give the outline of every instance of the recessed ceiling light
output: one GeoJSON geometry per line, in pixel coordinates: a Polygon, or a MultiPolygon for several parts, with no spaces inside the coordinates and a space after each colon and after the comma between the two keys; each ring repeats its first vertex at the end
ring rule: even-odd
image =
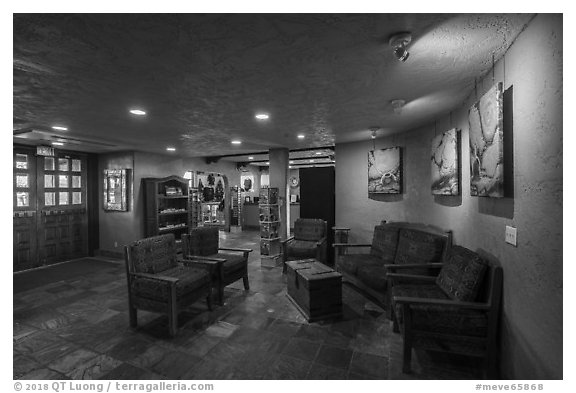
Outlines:
{"type": "Polygon", "coordinates": [[[62,146],[65,144],[62,142],[54,141],[53,140],[52,145],[57,146],[62,146]]]}
{"type": "Polygon", "coordinates": [[[269,115],[265,113],[259,113],[255,115],[255,118],[259,120],[264,120],[269,119],[269,115]]]}
{"type": "Polygon", "coordinates": [[[297,139],[304,139],[305,137],[305,135],[304,134],[300,134],[296,136],[299,138],[297,139]]]}
{"type": "Polygon", "coordinates": [[[294,164],[294,161],[289,161],[289,164],[294,164]]]}
{"type": "Polygon", "coordinates": [[[266,165],[270,165],[270,162],[266,162],[266,165]]]}
{"type": "Polygon", "coordinates": [[[176,148],[174,147],[167,147],[166,150],[169,151],[176,151],[176,148]]]}
{"type": "Polygon", "coordinates": [[[52,126],[51,128],[55,130],[66,131],[69,129],[67,127],[59,126],[52,126]]]}
{"type": "Polygon", "coordinates": [[[289,167],[289,169],[292,169],[293,168],[290,164],[289,167]]]}
{"type": "Polygon", "coordinates": [[[323,154],[321,153],[323,152],[317,152],[314,154],[319,155],[323,154]]]}
{"type": "Polygon", "coordinates": [[[232,140],[231,143],[237,145],[241,144],[243,142],[239,140],[232,140]]]}
{"type": "Polygon", "coordinates": [[[131,113],[135,115],[137,115],[141,116],[146,115],[146,112],[142,110],[138,109],[131,109],[130,112],[131,113]]]}
{"type": "Polygon", "coordinates": [[[310,159],[309,162],[312,163],[314,162],[314,159],[310,159]]]}
{"type": "Polygon", "coordinates": [[[253,160],[255,158],[253,156],[249,156],[248,158],[249,160],[253,160]]]}

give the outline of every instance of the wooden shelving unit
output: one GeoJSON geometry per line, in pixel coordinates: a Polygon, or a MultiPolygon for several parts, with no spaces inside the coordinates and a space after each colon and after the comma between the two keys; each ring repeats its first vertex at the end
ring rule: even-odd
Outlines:
{"type": "Polygon", "coordinates": [[[176,238],[177,244],[180,243],[181,235],[187,232],[189,228],[195,226],[190,206],[190,190],[188,184],[188,180],[178,176],[171,176],[163,178],[147,178],[143,179],[145,194],[145,219],[146,237],[169,233],[174,233],[176,238]]]}

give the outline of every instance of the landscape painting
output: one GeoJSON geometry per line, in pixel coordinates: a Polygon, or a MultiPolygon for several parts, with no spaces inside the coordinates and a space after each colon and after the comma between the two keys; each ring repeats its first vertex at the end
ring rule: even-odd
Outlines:
{"type": "Polygon", "coordinates": [[[486,197],[504,197],[503,169],[503,87],[501,82],[493,86],[469,111],[470,164],[470,178],[471,195],[486,197]]]}
{"type": "Polygon", "coordinates": [[[459,182],[458,133],[458,129],[452,129],[434,137],[432,144],[431,159],[431,177],[432,183],[431,187],[433,195],[459,195],[460,191],[459,182]]]}
{"type": "Polygon", "coordinates": [[[368,193],[397,194],[401,193],[401,147],[394,147],[385,149],[369,151],[368,154],[368,193]]]}

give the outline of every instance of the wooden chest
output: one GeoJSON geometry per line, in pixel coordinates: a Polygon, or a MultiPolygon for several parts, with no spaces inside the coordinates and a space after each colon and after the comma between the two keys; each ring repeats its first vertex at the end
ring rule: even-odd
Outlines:
{"type": "Polygon", "coordinates": [[[338,317],[342,315],[342,278],[341,274],[314,259],[299,260],[286,262],[287,266],[287,296],[307,319],[310,323],[317,320],[332,317],[338,317]]]}

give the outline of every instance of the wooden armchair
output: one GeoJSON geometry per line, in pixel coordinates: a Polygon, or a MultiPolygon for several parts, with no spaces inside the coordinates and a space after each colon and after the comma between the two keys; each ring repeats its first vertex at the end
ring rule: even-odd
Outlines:
{"type": "Polygon", "coordinates": [[[130,327],[137,327],[137,309],[166,313],[169,319],[169,332],[171,336],[176,335],[179,311],[205,295],[208,307],[211,311],[211,291],[209,266],[199,263],[193,265],[177,260],[174,234],[166,234],[142,239],[125,246],[125,260],[128,289],[130,327]]]}
{"type": "Polygon", "coordinates": [[[286,273],[286,261],[314,258],[320,262],[326,262],[327,252],[327,221],[320,219],[300,218],[295,221],[294,228],[294,235],[281,242],[282,248],[283,272],[286,273]]]}
{"type": "Polygon", "coordinates": [[[218,291],[218,300],[220,305],[223,305],[224,287],[242,278],[245,290],[249,290],[249,284],[247,264],[249,254],[253,249],[219,247],[219,233],[217,228],[209,227],[192,228],[189,234],[182,234],[182,246],[184,258],[191,263],[202,263],[211,265],[211,272],[212,284],[218,291]]]}
{"type": "MultiPolygon", "coordinates": [[[[497,334],[502,286],[502,269],[488,264],[475,253],[461,246],[453,246],[446,261],[442,264],[434,264],[441,268],[437,276],[423,276],[411,274],[391,273],[387,275],[391,286],[393,318],[395,331],[401,330],[403,338],[403,372],[410,373],[411,354],[412,348],[454,353],[483,358],[488,378],[493,379],[497,377],[498,371],[497,334]]],[[[390,271],[399,271],[422,266],[417,265],[386,265],[390,271]]]]}

